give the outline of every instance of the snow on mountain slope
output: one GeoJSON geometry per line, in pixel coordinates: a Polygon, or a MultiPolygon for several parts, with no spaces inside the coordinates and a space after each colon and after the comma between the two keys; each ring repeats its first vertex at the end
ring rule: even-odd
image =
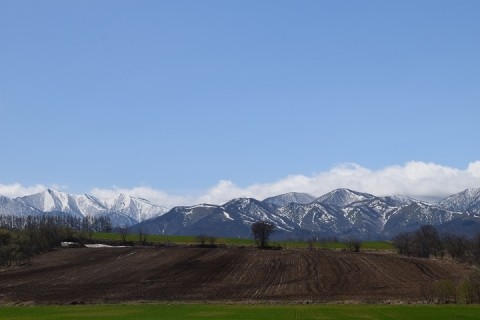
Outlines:
{"type": "Polygon", "coordinates": [[[98,199],[88,195],[73,195],[49,189],[33,195],[17,198],[15,200],[30,206],[44,212],[58,212],[67,213],[80,216],[86,216],[88,215],[97,216],[104,213],[106,209],[98,199]]]}
{"type": "Polygon", "coordinates": [[[352,226],[364,232],[369,232],[369,231],[378,233],[382,230],[385,222],[383,218],[384,214],[383,210],[376,210],[367,205],[359,205],[357,206],[349,206],[341,208],[343,213],[344,213],[344,217],[350,222],[352,226]]]}
{"type": "Polygon", "coordinates": [[[301,193],[291,192],[292,193],[288,193],[280,195],[267,198],[261,202],[265,203],[279,207],[280,207],[284,206],[290,203],[307,204],[313,202],[316,198],[313,196],[309,194],[305,193],[301,193]]]}
{"type": "Polygon", "coordinates": [[[110,200],[103,203],[98,199],[88,194],[78,195],[69,194],[49,189],[42,192],[27,196],[14,199],[17,202],[36,209],[41,212],[50,213],[50,212],[71,214],[78,217],[91,216],[104,216],[109,217],[112,221],[113,226],[130,226],[150,218],[164,214],[167,210],[166,208],[152,203],[146,199],[136,198],[122,194],[110,200]]]}
{"type": "Polygon", "coordinates": [[[461,192],[457,193],[437,202],[438,206],[448,210],[466,212],[471,214],[480,215],[480,187],[475,189],[467,189],[461,192]]]}
{"type": "Polygon", "coordinates": [[[308,230],[317,233],[330,234],[343,234],[351,228],[351,224],[345,217],[339,208],[318,202],[314,202],[304,205],[292,203],[278,209],[277,214],[285,219],[285,221],[291,221],[293,225],[293,228],[308,230]]]}
{"type": "Polygon", "coordinates": [[[135,198],[124,194],[120,194],[119,196],[106,202],[105,205],[107,207],[108,211],[120,213],[124,214],[139,222],[161,215],[167,212],[167,208],[154,204],[147,200],[142,198],[135,198]]]}
{"type": "Polygon", "coordinates": [[[393,215],[403,206],[412,203],[412,202],[400,197],[391,197],[374,197],[359,201],[350,203],[350,204],[342,207],[345,217],[351,221],[356,226],[362,226],[368,233],[373,231],[378,232],[382,230],[385,224],[390,218],[393,215]]]}
{"type": "Polygon", "coordinates": [[[436,226],[458,218],[462,218],[463,214],[459,212],[454,212],[426,202],[417,201],[407,205],[400,207],[388,220],[385,225],[383,232],[387,235],[392,235],[400,232],[409,231],[413,231],[417,229],[422,225],[432,225],[436,226]]]}
{"type": "Polygon", "coordinates": [[[226,203],[221,207],[232,217],[237,217],[237,219],[241,220],[243,224],[251,224],[260,220],[270,222],[276,225],[276,227],[282,230],[292,230],[293,228],[289,221],[285,221],[282,217],[276,214],[271,209],[268,205],[255,199],[251,198],[237,198],[226,203]]]}
{"type": "Polygon", "coordinates": [[[0,215],[9,216],[33,216],[42,215],[43,212],[25,204],[11,199],[7,197],[0,196],[0,215]]]}
{"type": "Polygon", "coordinates": [[[315,202],[318,202],[341,207],[348,205],[355,202],[370,199],[375,197],[370,194],[354,191],[349,189],[341,188],[342,189],[337,189],[330,192],[316,199],[315,202]]]}

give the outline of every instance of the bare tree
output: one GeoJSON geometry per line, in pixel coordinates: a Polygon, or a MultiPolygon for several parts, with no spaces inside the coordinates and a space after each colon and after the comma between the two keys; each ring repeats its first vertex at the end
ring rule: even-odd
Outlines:
{"type": "Polygon", "coordinates": [[[452,234],[446,234],[443,238],[444,245],[447,252],[451,257],[452,259],[460,261],[464,260],[467,254],[468,246],[468,241],[465,237],[452,234]]]}
{"type": "Polygon", "coordinates": [[[196,239],[199,243],[201,247],[215,247],[215,246],[217,239],[215,236],[202,235],[198,235],[196,238],[196,239]]]}
{"type": "Polygon", "coordinates": [[[251,229],[255,240],[260,247],[266,247],[268,243],[270,237],[275,230],[275,225],[266,221],[260,221],[252,224],[251,229]]]}
{"type": "Polygon", "coordinates": [[[126,241],[126,240],[128,233],[128,228],[124,227],[122,227],[118,229],[119,234],[122,241],[124,244],[126,241]]]}
{"type": "Polygon", "coordinates": [[[207,239],[210,246],[214,247],[216,243],[217,239],[215,236],[208,236],[207,239]]]}
{"type": "Polygon", "coordinates": [[[110,218],[105,216],[102,216],[95,219],[95,221],[94,226],[95,224],[95,231],[100,232],[111,232],[112,228],[112,223],[110,218]]]}
{"type": "Polygon", "coordinates": [[[407,233],[403,232],[405,233],[400,233],[395,236],[392,240],[393,240],[393,244],[397,249],[399,254],[405,255],[408,256],[412,255],[412,239],[411,234],[407,233]]]}
{"type": "Polygon", "coordinates": [[[405,255],[410,256],[410,255],[418,257],[427,258],[433,255],[436,257],[442,257],[444,256],[446,241],[443,242],[434,226],[428,225],[424,225],[414,232],[406,233],[400,233],[393,238],[393,242],[399,253],[405,255]]]}
{"type": "Polygon", "coordinates": [[[470,248],[472,257],[474,262],[478,264],[480,264],[480,233],[477,233],[472,240],[470,248]]]}
{"type": "Polygon", "coordinates": [[[310,251],[312,251],[314,249],[316,240],[315,238],[309,238],[307,241],[307,246],[310,251]]]}
{"type": "Polygon", "coordinates": [[[435,227],[431,225],[422,225],[415,233],[416,238],[417,242],[420,247],[419,249],[422,255],[420,256],[429,257],[430,255],[439,256],[443,256],[443,249],[439,235],[435,227]]]}
{"type": "Polygon", "coordinates": [[[204,247],[206,243],[207,239],[207,236],[205,235],[198,235],[196,238],[196,239],[199,243],[201,247],[204,247]]]}
{"type": "Polygon", "coordinates": [[[141,245],[146,245],[147,241],[147,235],[144,229],[141,228],[139,229],[138,230],[139,241],[141,245]]]}
{"type": "Polygon", "coordinates": [[[361,247],[362,242],[360,239],[356,238],[350,238],[347,243],[348,246],[350,251],[355,252],[359,252],[361,247]]]}
{"type": "Polygon", "coordinates": [[[468,277],[468,281],[471,287],[472,294],[472,298],[473,302],[480,302],[480,270],[476,269],[472,271],[468,277]]]}
{"type": "Polygon", "coordinates": [[[93,216],[89,215],[88,215],[84,217],[82,221],[82,233],[84,233],[88,234],[89,239],[92,240],[93,234],[95,230],[94,229],[94,224],[95,220],[93,216]]]}

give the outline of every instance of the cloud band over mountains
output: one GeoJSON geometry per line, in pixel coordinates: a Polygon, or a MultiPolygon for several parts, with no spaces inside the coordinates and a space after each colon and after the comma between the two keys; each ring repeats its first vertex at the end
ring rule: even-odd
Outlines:
{"type": "MultiPolygon", "coordinates": [[[[162,190],[144,186],[129,188],[94,188],[87,193],[91,194],[101,199],[109,199],[121,193],[147,199],[154,203],[168,207],[183,205],[190,205],[202,203],[221,204],[231,199],[239,197],[252,197],[260,200],[272,196],[290,192],[303,192],[318,196],[338,188],[347,188],[380,196],[387,195],[402,195],[421,200],[436,200],[461,191],[468,188],[480,188],[480,161],[471,162],[466,169],[460,169],[437,164],[418,161],[412,161],[402,165],[395,165],[376,170],[372,170],[353,163],[349,163],[336,166],[329,170],[308,176],[302,175],[291,175],[277,181],[269,183],[257,183],[243,188],[236,185],[233,181],[221,180],[214,186],[196,195],[174,195],[162,190]]],[[[25,186],[17,184],[0,184],[0,195],[12,198],[28,195],[43,191],[48,187],[55,189],[64,189],[57,186],[47,186],[43,185],[25,186]]]]}

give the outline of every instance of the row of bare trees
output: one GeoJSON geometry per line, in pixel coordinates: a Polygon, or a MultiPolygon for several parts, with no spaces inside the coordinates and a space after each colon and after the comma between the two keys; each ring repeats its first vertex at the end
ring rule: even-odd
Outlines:
{"type": "Polygon", "coordinates": [[[393,242],[399,253],[403,255],[427,258],[431,256],[443,258],[447,254],[453,259],[459,261],[467,261],[475,263],[480,263],[480,233],[472,238],[468,238],[464,236],[448,233],[440,234],[435,227],[429,225],[425,225],[413,232],[405,233],[401,233],[393,238],[393,242]]]}
{"type": "Polygon", "coordinates": [[[29,260],[32,256],[41,252],[45,252],[60,245],[61,241],[76,241],[87,237],[91,238],[93,232],[100,231],[107,231],[111,230],[111,223],[109,219],[105,217],[100,217],[96,218],[86,217],[82,219],[68,216],[52,215],[45,216],[24,217],[0,216],[0,266],[9,266],[29,260]]]}
{"type": "Polygon", "coordinates": [[[47,214],[49,215],[31,216],[0,215],[0,227],[9,230],[23,230],[35,228],[41,225],[49,224],[70,229],[74,231],[83,231],[88,233],[99,232],[110,232],[112,229],[112,223],[110,218],[106,216],[96,216],[96,217],[88,215],[84,217],[79,217],[62,214],[47,214]]]}

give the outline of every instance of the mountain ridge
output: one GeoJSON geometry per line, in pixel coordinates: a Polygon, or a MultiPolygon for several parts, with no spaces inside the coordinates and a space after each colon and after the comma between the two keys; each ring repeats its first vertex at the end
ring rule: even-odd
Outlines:
{"type": "Polygon", "coordinates": [[[112,221],[113,226],[118,227],[128,227],[145,220],[162,214],[166,212],[167,208],[152,203],[145,199],[132,197],[124,194],[119,194],[118,196],[106,201],[102,201],[96,197],[86,194],[77,195],[62,192],[50,189],[31,195],[16,198],[10,200],[22,204],[44,213],[61,213],[79,217],[91,216],[96,217],[102,216],[109,217],[112,221]]]}
{"type": "Polygon", "coordinates": [[[423,224],[430,224],[451,229],[461,234],[461,226],[468,222],[470,226],[469,230],[476,230],[471,224],[480,223],[480,189],[468,189],[432,203],[397,195],[381,197],[340,187],[319,197],[303,193],[293,192],[267,198],[261,201],[253,198],[235,198],[220,205],[210,204],[200,204],[192,206],[179,206],[168,209],[142,198],[137,198],[122,194],[103,202],[92,195],[73,195],[49,189],[33,195],[15,198],[0,197],[0,214],[4,215],[9,214],[22,216],[47,214],[53,212],[57,212],[79,216],[93,215],[110,217],[114,227],[131,227],[132,231],[140,230],[156,234],[166,234],[191,235],[206,234],[229,237],[250,237],[250,224],[260,220],[264,220],[275,224],[277,229],[276,238],[323,236],[333,236],[369,238],[387,238],[403,231],[411,231],[423,224]]]}
{"type": "Polygon", "coordinates": [[[195,206],[195,211],[189,211],[188,219],[183,219],[183,224],[174,228],[167,220],[172,217],[186,216],[182,209],[191,207],[174,207],[175,212],[169,212],[165,215],[147,220],[134,227],[133,230],[143,229],[154,232],[148,225],[155,225],[159,234],[208,234],[220,236],[227,236],[224,228],[228,228],[230,236],[241,234],[242,237],[250,237],[250,226],[254,221],[263,220],[276,224],[277,230],[276,238],[285,238],[298,236],[307,237],[323,235],[333,236],[369,238],[389,238],[400,232],[412,231],[424,224],[430,224],[438,226],[448,223],[452,226],[449,231],[459,233],[463,232],[451,221],[464,218],[467,213],[449,210],[445,207],[450,201],[435,203],[430,203],[398,195],[381,197],[346,189],[337,189],[308,203],[299,203],[284,201],[277,202],[271,201],[271,197],[261,201],[251,198],[241,198],[233,199],[221,205],[208,205],[208,210],[202,210],[202,205],[195,206]],[[227,222],[221,215],[229,218],[227,222]]]}

